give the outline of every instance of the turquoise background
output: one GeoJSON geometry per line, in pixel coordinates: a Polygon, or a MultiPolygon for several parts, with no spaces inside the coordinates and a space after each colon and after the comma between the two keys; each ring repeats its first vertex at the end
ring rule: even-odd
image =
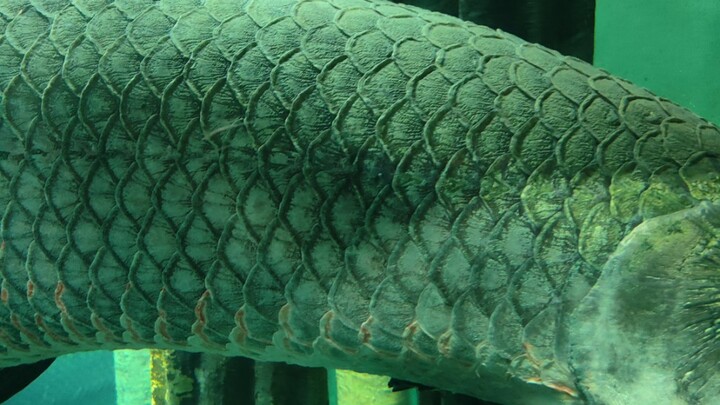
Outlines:
{"type": "Polygon", "coordinates": [[[7,401],[2,405],[66,405],[70,404],[79,405],[110,405],[116,403],[115,375],[113,353],[109,351],[97,351],[95,352],[81,352],[60,357],[39,377],[25,389],[7,401]]]}
{"type": "Polygon", "coordinates": [[[597,0],[596,17],[595,65],[649,89],[684,106],[715,123],[720,123],[720,0],[597,0]]]}

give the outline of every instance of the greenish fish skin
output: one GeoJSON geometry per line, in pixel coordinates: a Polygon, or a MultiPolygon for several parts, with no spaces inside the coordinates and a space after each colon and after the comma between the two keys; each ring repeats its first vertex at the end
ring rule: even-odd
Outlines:
{"type": "Polygon", "coordinates": [[[0,1],[0,368],[82,350],[155,347],[240,355],[262,360],[351,369],[387,375],[506,404],[709,404],[720,395],[720,132],[717,127],[669,101],[582,62],[512,36],[440,14],[377,0],[207,0],[199,7],[182,1],[0,1]]]}

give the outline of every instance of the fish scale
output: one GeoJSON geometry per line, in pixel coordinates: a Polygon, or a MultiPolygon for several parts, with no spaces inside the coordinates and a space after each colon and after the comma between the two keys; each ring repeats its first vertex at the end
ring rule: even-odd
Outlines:
{"type": "MultiPolygon", "coordinates": [[[[720,130],[696,115],[604,71],[513,36],[437,13],[377,0],[212,0],[196,6],[172,1],[57,2],[36,0],[0,3],[0,205],[2,212],[0,263],[0,367],[82,350],[154,347],[208,352],[380,373],[504,403],[621,403],[633,389],[613,381],[612,366],[594,360],[594,322],[606,322],[619,337],[626,331],[609,318],[626,273],[617,272],[646,246],[662,245],[653,238],[667,228],[705,236],[692,243],[697,264],[711,261],[718,236],[717,203],[720,192],[720,130]]],[[[705,403],[720,391],[714,372],[701,365],[720,353],[702,334],[718,311],[698,305],[683,318],[704,349],[670,368],[676,403],[705,403]]],[[[678,283],[688,291],[718,288],[718,276],[699,270],[678,283]]]]}

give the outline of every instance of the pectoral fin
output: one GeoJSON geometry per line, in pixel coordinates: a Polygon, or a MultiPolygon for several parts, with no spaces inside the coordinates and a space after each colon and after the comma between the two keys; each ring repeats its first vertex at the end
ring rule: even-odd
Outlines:
{"type": "Polygon", "coordinates": [[[720,378],[716,372],[720,356],[720,204],[705,202],[695,207],[650,219],[636,228],[625,238],[605,265],[600,279],[570,318],[571,360],[585,394],[597,403],[618,404],[624,403],[701,404],[715,403],[720,394],[720,378]]]}

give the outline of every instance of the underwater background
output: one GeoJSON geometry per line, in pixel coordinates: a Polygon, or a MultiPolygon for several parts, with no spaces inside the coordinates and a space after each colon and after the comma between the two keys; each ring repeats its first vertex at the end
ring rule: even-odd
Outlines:
{"type": "MultiPolygon", "coordinates": [[[[720,123],[720,82],[717,78],[720,58],[720,3],[716,0],[696,0],[690,3],[671,0],[598,0],[596,5],[593,1],[533,0],[505,1],[503,7],[485,5],[499,2],[471,0],[432,1],[419,0],[403,2],[459,16],[492,26],[592,62],[596,65],[673,100],[716,123],[720,123]],[[595,20],[590,14],[595,7],[595,20]]],[[[479,404],[483,401],[410,390],[392,394],[386,387],[388,378],[354,373],[304,369],[288,366],[256,366],[250,360],[239,359],[217,360],[213,356],[181,354],[145,350],[130,351],[79,353],[61,357],[30,386],[8,401],[6,405],[43,404],[183,404],[208,403],[213,395],[224,404],[263,404],[267,398],[252,398],[251,392],[262,392],[263,376],[278,383],[286,398],[273,402],[277,405],[286,403],[355,405],[360,404],[479,404]],[[198,386],[214,387],[207,379],[209,369],[224,373],[214,384],[223,386],[222,392],[202,393],[198,386]],[[206,373],[194,373],[200,367],[206,373]]],[[[275,388],[268,385],[265,389],[272,397],[275,388]]]]}

